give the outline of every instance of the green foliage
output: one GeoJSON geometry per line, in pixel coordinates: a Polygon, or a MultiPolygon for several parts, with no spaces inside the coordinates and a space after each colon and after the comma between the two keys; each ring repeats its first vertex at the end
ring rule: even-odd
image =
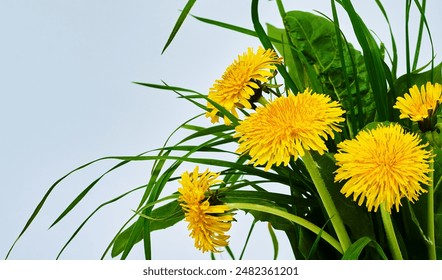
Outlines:
{"type": "Polygon", "coordinates": [[[338,46],[338,38],[344,40],[341,35],[337,36],[334,24],[327,19],[307,12],[297,11],[287,12],[284,20],[285,30],[268,25],[270,37],[281,38],[283,43],[274,45],[284,57],[290,74],[299,89],[311,88],[316,92],[326,93],[336,100],[340,101],[347,114],[348,123],[353,136],[360,129],[358,125],[373,121],[376,107],[369,82],[368,75],[363,56],[349,43],[342,49],[343,63],[338,46]]]}
{"type": "Polygon", "coordinates": [[[381,246],[374,240],[368,237],[361,237],[360,239],[356,240],[346,252],[342,258],[344,260],[358,260],[362,252],[365,248],[369,249],[370,247],[375,249],[375,251],[379,256],[381,258],[385,260],[387,259],[387,257],[384,252],[381,246]]]}
{"type": "MultiPolygon", "coordinates": [[[[176,199],[164,205],[159,207],[152,211],[152,217],[145,217],[150,220],[150,230],[153,231],[158,230],[165,229],[175,224],[183,219],[184,214],[176,199]]],[[[123,252],[127,245],[129,241],[131,235],[135,235],[135,244],[141,241],[143,237],[143,228],[135,232],[134,231],[138,227],[134,226],[141,220],[139,220],[131,225],[119,234],[117,236],[114,242],[112,249],[111,256],[115,257],[119,255],[123,252]]]]}
{"type": "MultiPolygon", "coordinates": [[[[411,85],[422,85],[429,81],[442,83],[442,62],[434,67],[434,60],[416,70],[424,26],[429,30],[425,16],[425,4],[415,3],[422,16],[420,23],[412,72],[411,65],[406,73],[396,79],[398,59],[395,34],[389,24],[387,14],[380,1],[376,2],[390,28],[391,52],[387,51],[391,65],[385,62],[383,43],[377,42],[349,0],[331,1],[333,18],[302,11],[285,11],[281,0],[276,1],[284,26],[280,28],[267,23],[267,33],[260,21],[257,0],[251,0],[251,13],[254,30],[215,20],[194,16],[198,21],[257,38],[265,48],[277,50],[285,64],[277,66],[279,75],[268,85],[279,94],[289,89],[295,94],[307,88],[326,94],[340,103],[346,112],[346,122],[342,124],[342,131],[326,142],[329,151],[323,155],[312,153],[318,172],[317,176],[311,173],[305,160],[294,157],[288,166],[273,166],[270,171],[264,171],[262,167],[248,164],[249,155],[237,155],[230,145],[237,145],[237,139],[232,136],[241,119],[203,94],[193,90],[161,83],[135,83],[150,89],[174,92],[180,98],[195,105],[203,113],[183,123],[171,135],[178,131],[187,133],[179,142],[170,144],[170,137],[165,142],[163,147],[133,156],[111,156],[94,160],[71,171],[53,184],[39,203],[10,249],[9,254],[17,242],[28,229],[53,191],[68,177],[102,161],[118,161],[115,165],[85,187],[66,207],[51,225],[56,225],[75,210],[94,187],[108,174],[129,163],[149,161],[153,163],[149,181],[144,185],[126,190],[123,194],[101,204],[82,222],[63,247],[58,256],[63,252],[84,226],[98,211],[136,191],[141,192],[139,204],[134,207],[134,215],[127,220],[110,242],[102,257],[110,251],[110,257],[126,259],[136,244],[143,246],[146,259],[153,259],[151,232],[158,230],[166,230],[184,219],[184,213],[177,199],[178,193],[164,194],[165,186],[179,178],[178,169],[185,163],[214,167],[220,172],[223,182],[214,186],[218,200],[232,207],[232,211],[242,211],[253,216],[254,220],[239,259],[243,256],[256,222],[267,222],[274,253],[273,258],[277,258],[280,248],[274,229],[286,233],[296,259],[390,259],[393,254],[379,213],[369,213],[364,205],[359,205],[350,197],[346,198],[340,191],[344,183],[333,180],[337,169],[334,156],[338,142],[354,138],[361,129],[373,129],[381,123],[399,122],[409,130],[417,131],[410,121],[400,120],[398,111],[393,108],[396,98],[407,92],[411,85]],[[319,180],[324,183],[351,243],[346,249],[334,224],[336,218],[328,215],[327,206],[314,182],[319,180]],[[194,120],[205,114],[209,103],[230,120],[232,125],[217,124],[204,127],[195,124],[194,120]],[[341,32],[336,4],[341,5],[350,20],[361,50],[356,49],[341,32]],[[277,82],[279,77],[283,79],[281,88],[277,82]],[[284,192],[276,192],[275,184],[284,192]]],[[[415,204],[404,202],[400,212],[390,216],[403,256],[409,259],[423,259],[429,256],[431,226],[434,221],[436,257],[442,259],[442,149],[436,145],[431,147],[434,151],[434,198],[423,195],[415,204]],[[428,204],[434,202],[434,219],[428,214],[428,204]]],[[[169,47],[196,1],[189,0],[180,15],[162,51],[169,47]]],[[[433,140],[440,137],[441,130],[437,128],[430,132],[433,140]]],[[[227,252],[234,259],[233,249],[226,247],[227,252]]],[[[249,112],[245,109],[241,109],[246,116],[249,112]]]]}

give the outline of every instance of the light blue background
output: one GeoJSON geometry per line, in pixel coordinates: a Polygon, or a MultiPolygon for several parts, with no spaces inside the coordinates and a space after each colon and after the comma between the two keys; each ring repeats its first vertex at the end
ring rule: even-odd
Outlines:
{"type": "MultiPolygon", "coordinates": [[[[161,146],[167,137],[179,124],[201,112],[189,103],[176,97],[173,93],[150,89],[132,84],[132,81],[159,83],[163,80],[172,85],[184,87],[206,93],[214,81],[236,57],[250,46],[256,47],[260,44],[257,39],[204,24],[192,18],[188,18],[169,49],[161,56],[161,51],[186,1],[66,1],[42,0],[38,1],[2,0],[0,4],[0,118],[1,130],[0,151],[1,155],[0,178],[0,257],[4,257],[35,207],[51,184],[71,170],[91,160],[110,155],[132,155],[161,146]]],[[[16,246],[9,258],[14,259],[53,259],[66,241],[78,226],[97,205],[148,181],[151,164],[142,162],[131,164],[105,177],[87,196],[70,215],[52,229],[47,228],[79,192],[116,162],[100,162],[70,177],[53,192],[37,218],[16,246]]],[[[62,255],[61,259],[97,259],[122,224],[131,216],[139,201],[139,195],[131,195],[126,199],[104,209],[93,218],[62,255]]],[[[194,248],[183,221],[172,228],[154,233],[153,259],[209,259],[209,254],[202,254],[194,248]]],[[[198,1],[191,12],[196,15],[227,22],[252,29],[249,1],[198,1]]],[[[355,6],[370,28],[390,47],[387,25],[373,1],[355,1],[355,6]]],[[[398,75],[404,74],[404,1],[384,1],[396,35],[401,63],[398,75]]],[[[273,255],[271,243],[264,223],[258,223],[245,255],[245,259],[271,259],[273,255]]],[[[432,29],[437,58],[440,63],[441,43],[440,33],[442,5],[438,0],[428,2],[428,21],[432,29]]],[[[230,232],[232,248],[238,256],[251,222],[251,216],[239,214],[230,232]]],[[[285,1],[286,10],[320,10],[331,17],[329,1],[299,1],[285,1]]],[[[282,24],[274,1],[260,1],[261,20],[278,26],[282,24]]],[[[292,255],[284,234],[280,235],[280,259],[291,259],[292,255]]],[[[349,42],[356,42],[345,15],[341,11],[343,28],[349,42]]],[[[143,259],[142,246],[137,246],[129,258],[143,259]]],[[[429,60],[430,53],[426,52],[421,55],[421,66],[429,60]]],[[[178,186],[172,183],[165,193],[175,191],[178,186]]],[[[412,34],[415,34],[417,18],[412,21],[412,34]]],[[[200,119],[199,124],[210,125],[209,119],[200,119]]],[[[193,169],[193,165],[185,165],[177,174],[186,169],[193,169]]],[[[428,40],[424,39],[424,50],[428,50],[428,40]]],[[[221,254],[219,258],[228,259],[227,254],[221,254]]]]}

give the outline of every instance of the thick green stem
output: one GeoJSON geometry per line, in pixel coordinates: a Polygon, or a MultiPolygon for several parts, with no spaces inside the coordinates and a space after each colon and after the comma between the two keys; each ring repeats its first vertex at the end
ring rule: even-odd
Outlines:
{"type": "Polygon", "coordinates": [[[302,159],[307,169],[318,192],[321,200],[334,228],[340,243],[344,251],[345,252],[351,244],[351,242],[346,229],[342,220],[338,212],[330,194],[327,189],[325,184],[319,171],[316,163],[313,159],[309,151],[305,151],[305,154],[302,159]]]}
{"type": "MultiPolygon", "coordinates": [[[[429,241],[428,246],[428,256],[430,260],[437,260],[435,241],[434,218],[434,171],[430,171],[430,181],[431,179],[430,185],[428,189],[427,212],[427,236],[429,241]]],[[[434,164],[432,161],[430,164],[430,169],[433,170],[434,168],[434,164]]]]}
{"type": "Polygon", "coordinates": [[[316,225],[309,221],[301,217],[294,215],[282,210],[267,206],[257,204],[247,203],[226,203],[227,206],[232,209],[253,210],[267,213],[275,215],[286,219],[308,229],[316,234],[320,234],[322,239],[323,239],[336,249],[339,253],[344,254],[343,249],[338,241],[329,234],[316,225]]]}
{"type": "Polygon", "coordinates": [[[390,213],[386,210],[385,205],[385,203],[381,203],[380,207],[381,209],[381,215],[384,226],[385,231],[390,250],[395,260],[403,260],[402,254],[400,250],[399,245],[397,240],[392,222],[390,213]]]}

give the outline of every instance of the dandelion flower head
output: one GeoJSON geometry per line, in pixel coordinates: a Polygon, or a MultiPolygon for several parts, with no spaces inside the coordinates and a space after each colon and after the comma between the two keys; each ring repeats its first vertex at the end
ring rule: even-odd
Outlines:
{"type": "Polygon", "coordinates": [[[195,247],[203,252],[209,251],[212,252],[220,252],[217,247],[224,247],[228,245],[228,240],[230,236],[225,234],[231,227],[231,223],[234,219],[232,214],[228,206],[212,202],[208,195],[209,187],[222,181],[216,179],[220,175],[207,170],[200,174],[197,166],[192,173],[186,172],[182,174],[180,182],[181,186],[178,190],[180,194],[179,199],[180,204],[185,213],[185,219],[188,223],[188,228],[190,232],[190,236],[194,239],[194,243],[195,247]]]}
{"type": "Polygon", "coordinates": [[[415,85],[409,89],[409,93],[405,94],[404,97],[398,97],[394,107],[400,110],[400,119],[408,118],[414,121],[419,122],[429,118],[437,109],[439,105],[442,101],[442,86],[437,83],[433,84],[427,81],[426,85],[422,85],[420,91],[417,85],[415,85]]]}
{"type": "MultiPolygon", "coordinates": [[[[255,94],[255,90],[260,88],[259,84],[268,82],[273,75],[272,71],[276,69],[276,64],[282,64],[282,58],[278,57],[275,51],[269,49],[268,51],[261,47],[255,52],[251,47],[236,59],[225,71],[221,79],[216,80],[212,87],[209,91],[208,98],[220,105],[237,117],[236,107],[240,107],[251,108],[250,98],[255,94]]],[[[209,111],[205,115],[210,118],[213,123],[218,122],[219,118],[218,114],[219,110],[214,107],[209,101],[207,104],[209,111]]],[[[225,123],[229,125],[231,120],[224,116],[225,123]]]]}
{"type": "Polygon", "coordinates": [[[381,124],[376,129],[360,131],[355,139],[344,141],[338,144],[338,153],[334,155],[338,166],[336,172],[335,181],[347,180],[340,191],[347,197],[353,194],[353,198],[360,206],[365,200],[368,211],[377,210],[381,203],[385,203],[385,207],[390,213],[394,205],[398,212],[401,198],[405,197],[412,202],[416,201],[421,193],[427,192],[420,184],[428,185],[430,181],[428,174],[430,170],[431,153],[425,149],[428,144],[421,144],[418,135],[404,132],[403,128],[397,124],[392,124],[385,126],[381,124]]]}
{"type": "Polygon", "coordinates": [[[283,162],[286,167],[292,157],[296,158],[304,155],[306,150],[313,150],[323,154],[327,149],[324,139],[334,138],[334,131],[340,132],[339,123],[345,120],[342,116],[345,111],[341,109],[339,103],[330,99],[328,95],[313,93],[311,90],[307,89],[302,93],[295,95],[289,92],[287,96],[277,98],[272,102],[263,107],[258,107],[255,112],[246,117],[236,128],[236,134],[233,136],[239,138],[239,147],[237,152],[243,154],[248,153],[251,157],[250,161],[256,166],[265,164],[265,170],[269,170],[274,163],[278,166],[283,162]]]}

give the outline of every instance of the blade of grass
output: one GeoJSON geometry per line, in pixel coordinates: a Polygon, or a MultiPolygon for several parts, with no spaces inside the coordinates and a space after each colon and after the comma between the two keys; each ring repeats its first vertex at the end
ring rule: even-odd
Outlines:
{"type": "Polygon", "coordinates": [[[250,29],[245,28],[230,24],[223,22],[217,21],[210,19],[205,18],[193,15],[191,15],[191,16],[200,21],[208,24],[223,28],[241,33],[247,35],[255,37],[257,37],[257,35],[255,31],[250,29]]]}
{"type": "Polygon", "coordinates": [[[392,69],[391,71],[394,79],[396,79],[397,75],[398,58],[396,41],[394,35],[388,16],[380,0],[375,0],[387,23],[389,28],[391,43],[392,45],[393,57],[391,60],[392,65],[392,69]]]}
{"type": "Polygon", "coordinates": [[[106,175],[118,168],[128,163],[129,162],[123,161],[105,172],[85,188],[68,206],[56,219],[50,226],[49,228],[51,228],[54,226],[61,220],[79,203],[95,185],[106,175]]]}
{"type": "MultiPolygon", "coordinates": [[[[350,102],[350,109],[348,113],[347,124],[349,132],[350,139],[353,139],[355,134],[359,129],[357,126],[356,118],[355,117],[353,97],[351,93],[350,84],[349,78],[345,61],[344,52],[342,41],[341,32],[339,22],[339,16],[338,18],[335,2],[334,0],[331,0],[331,4],[336,36],[337,42],[337,46],[340,58],[342,69],[343,77],[348,94],[348,98],[350,102]]],[[[359,94],[356,94],[356,98],[360,98],[359,94]]],[[[349,51],[350,54],[350,50],[349,51]]]]}
{"type": "Polygon", "coordinates": [[[362,237],[352,244],[345,253],[343,257],[342,256],[342,260],[357,260],[359,257],[362,251],[366,246],[370,246],[374,248],[382,259],[386,260],[388,259],[384,252],[382,248],[376,241],[371,239],[368,237],[362,237]]]}
{"type": "MultiPolygon", "coordinates": [[[[179,157],[162,156],[162,155],[154,157],[158,160],[166,160],[171,159],[176,161],[158,178],[151,177],[149,184],[153,184],[152,190],[149,194],[148,198],[147,203],[151,203],[157,200],[160,195],[162,190],[172,175],[185,159],[196,151],[201,147],[203,147],[215,140],[211,139],[211,140],[205,142],[199,146],[193,151],[189,151],[186,155],[179,157]]],[[[151,259],[152,257],[151,252],[150,221],[146,220],[138,220],[133,232],[130,237],[125,249],[124,250],[121,258],[126,259],[129,253],[137,241],[137,237],[141,229],[142,230],[145,256],[146,259],[151,259]]],[[[147,207],[143,212],[144,215],[149,216],[153,208],[154,207],[147,207]]],[[[216,140],[218,138],[213,138],[216,140]]]]}
{"type": "MultiPolygon", "coordinates": [[[[307,220],[303,218],[278,209],[264,205],[255,204],[247,203],[228,203],[226,205],[233,209],[252,210],[259,211],[278,216],[286,219],[302,226],[316,234],[318,234],[322,231],[319,227],[307,220]]],[[[338,241],[329,234],[323,230],[321,237],[338,251],[338,252],[343,253],[342,247],[340,245],[338,241]]]]}
{"type": "Polygon", "coordinates": [[[125,197],[133,192],[147,187],[147,185],[143,185],[122,194],[114,198],[103,203],[96,208],[80,225],[74,232],[59,252],[56,258],[57,259],[58,259],[67,247],[76,236],[86,224],[100,209],[125,197]]]}
{"type": "Polygon", "coordinates": [[[410,73],[411,75],[411,66],[410,47],[410,43],[409,24],[410,14],[411,0],[406,0],[405,3],[405,32],[406,62],[406,74],[407,88],[411,88],[410,73]]]}
{"type": "Polygon", "coordinates": [[[254,219],[251,225],[247,235],[246,239],[244,243],[244,245],[240,255],[239,260],[242,260],[246,249],[252,233],[256,224],[257,220],[255,219],[254,219]]]}
{"type": "MultiPolygon", "coordinates": [[[[249,29],[234,25],[227,23],[205,18],[192,15],[194,18],[202,22],[212,25],[230,30],[254,37],[258,37],[258,36],[254,30],[249,29]]],[[[269,39],[273,42],[277,43],[281,43],[282,42],[278,39],[269,36],[269,39]]]]}
{"type": "Polygon", "coordinates": [[[415,0],[415,3],[421,15],[421,19],[423,22],[426,28],[430,43],[431,47],[431,78],[431,82],[434,82],[434,61],[435,55],[434,50],[434,46],[430,29],[427,21],[425,15],[425,9],[421,6],[419,2],[415,0]]]}
{"type": "MultiPolygon", "coordinates": [[[[148,87],[165,90],[190,92],[194,93],[213,105],[217,110],[225,116],[231,121],[233,126],[235,126],[239,124],[238,118],[235,117],[232,113],[227,110],[222,106],[208,98],[208,96],[202,94],[195,91],[178,87],[176,87],[165,85],[161,85],[149,83],[145,83],[135,82],[137,84],[148,87]]],[[[203,109],[207,110],[207,107],[203,109]]]]}
{"type": "Polygon", "coordinates": [[[107,254],[114,244],[118,237],[124,230],[129,223],[138,215],[134,214],[123,224],[123,225],[115,235],[114,237],[108,245],[102,255],[100,259],[103,260],[107,254]]]}
{"type": "Polygon", "coordinates": [[[358,41],[362,48],[371,87],[373,92],[378,115],[378,120],[383,121],[388,120],[389,114],[394,110],[387,107],[387,91],[386,78],[382,56],[376,42],[367,27],[354,8],[350,0],[343,0],[338,2],[343,6],[349,17],[358,41]]]}
{"type": "Polygon", "coordinates": [[[186,4],[173,28],[173,29],[162,51],[162,55],[164,53],[167,48],[173,40],[178,32],[183,23],[190,11],[194,4],[195,4],[196,0],[189,0],[186,4]]]}
{"type": "Polygon", "coordinates": [[[235,257],[232,250],[231,250],[230,246],[226,246],[226,248],[225,246],[226,250],[233,261],[234,259],[235,261],[235,257]]]}
{"type": "Polygon", "coordinates": [[[105,159],[125,160],[138,161],[142,161],[160,159],[181,161],[201,164],[222,167],[226,167],[239,170],[251,175],[254,175],[277,182],[285,184],[289,184],[286,178],[274,173],[263,171],[265,170],[258,169],[252,166],[239,164],[225,160],[214,159],[202,158],[196,158],[173,156],[141,156],[137,157],[125,156],[110,156],[105,159]]]}
{"type": "MultiPolygon", "coordinates": [[[[422,0],[422,4],[420,9],[419,9],[421,14],[418,32],[417,38],[415,51],[413,63],[412,67],[412,71],[416,70],[418,62],[421,45],[422,41],[423,29],[425,20],[426,0],[422,0]]],[[[418,1],[416,0],[415,0],[416,1],[414,1],[418,7],[420,5],[418,1]]]]}
{"type": "MultiPolygon", "coordinates": [[[[7,259],[12,251],[16,244],[23,235],[27,230],[34,220],[44,205],[49,196],[56,187],[65,179],[69,176],[97,162],[105,160],[107,158],[100,158],[95,160],[94,160],[83,165],[71,171],[59,179],[53,184],[51,186],[40,201],[28,220],[20,233],[10,248],[5,258],[6,259],[7,259]]],[[[119,168],[123,165],[128,163],[129,162],[125,162],[123,163],[119,163],[119,168]]],[[[116,167],[115,165],[114,168],[116,167]]]]}
{"type": "MultiPolygon", "coordinates": [[[[274,48],[271,42],[271,41],[265,32],[264,29],[261,24],[259,19],[258,6],[258,0],[252,0],[251,7],[252,23],[253,21],[254,28],[262,44],[265,49],[270,49],[274,50],[274,48]]],[[[283,77],[286,84],[291,90],[294,93],[300,92],[299,91],[295,84],[288,73],[286,69],[283,65],[277,65],[277,68],[279,72],[283,77]]]]}
{"type": "Polygon", "coordinates": [[[279,251],[279,245],[278,240],[271,224],[272,223],[268,223],[268,229],[272,242],[274,250],[273,260],[277,260],[278,255],[279,251]]]}

